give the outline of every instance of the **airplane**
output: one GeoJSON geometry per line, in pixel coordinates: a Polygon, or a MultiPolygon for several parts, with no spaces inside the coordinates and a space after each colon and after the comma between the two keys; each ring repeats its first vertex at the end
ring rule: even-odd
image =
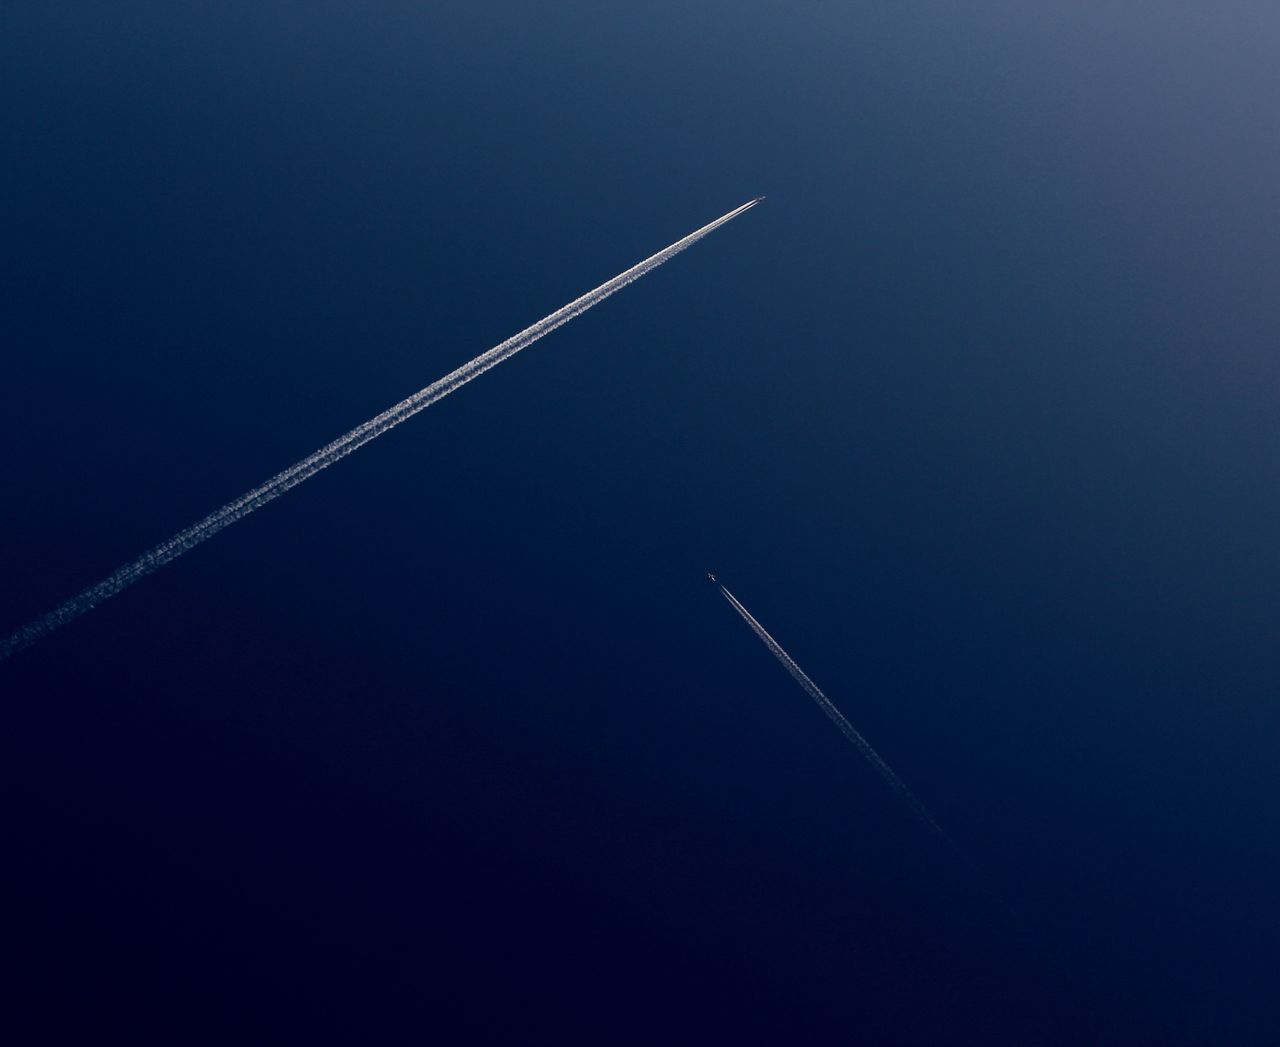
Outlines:
{"type": "Polygon", "coordinates": [[[753,204],[757,204],[767,198],[763,195],[755,198],[750,202],[753,204]]]}
{"type": "Polygon", "coordinates": [[[717,579],[714,573],[708,572],[707,575],[708,580],[716,584],[717,579]]]}

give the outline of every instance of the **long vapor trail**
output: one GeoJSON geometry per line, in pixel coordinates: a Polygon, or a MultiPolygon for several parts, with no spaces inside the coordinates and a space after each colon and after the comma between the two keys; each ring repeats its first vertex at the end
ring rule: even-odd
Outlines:
{"type": "Polygon", "coordinates": [[[954,853],[959,854],[955,845],[934,819],[927,809],[872,747],[778,643],[732,594],[724,585],[717,582],[720,592],[770,651],[825,713],[918,819],[954,853]]]}
{"type": "Polygon", "coordinates": [[[762,196],[744,204],[686,236],[559,309],[423,389],[372,418],[137,558],[0,642],[0,662],[21,651],[202,542],[451,393],[635,281],[761,201],[762,196]]]}

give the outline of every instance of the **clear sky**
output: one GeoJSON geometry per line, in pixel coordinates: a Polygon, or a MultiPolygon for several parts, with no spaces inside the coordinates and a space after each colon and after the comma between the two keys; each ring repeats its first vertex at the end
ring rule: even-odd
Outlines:
{"type": "Polygon", "coordinates": [[[1272,3],[666,4],[166,3],[6,3],[0,13],[4,350],[0,378],[0,632],[17,627],[248,488],[610,276],[753,196],[769,199],[649,277],[0,669],[12,945],[23,969],[18,1020],[54,1040],[84,1029],[180,1043],[240,1034],[410,1040],[453,1034],[652,1041],[760,1035],[779,1042],[1268,1044],[1276,1026],[1280,579],[1276,334],[1280,333],[1280,15],[1272,3]],[[1021,929],[953,871],[901,805],[704,580],[713,569],[881,754],[1024,919],[1021,929]]]}

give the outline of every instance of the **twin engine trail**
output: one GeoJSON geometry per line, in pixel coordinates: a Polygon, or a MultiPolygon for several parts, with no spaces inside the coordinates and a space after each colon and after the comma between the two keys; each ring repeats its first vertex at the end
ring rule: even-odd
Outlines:
{"type": "Polygon", "coordinates": [[[760,196],[736,208],[654,254],[357,427],[150,550],[97,583],[0,641],[0,662],[25,649],[194,547],[446,396],[640,278],[761,201],[760,196]]]}
{"type": "Polygon", "coordinates": [[[826,714],[918,819],[945,848],[956,869],[979,894],[1002,915],[1008,926],[1024,942],[1048,976],[1060,983],[1067,977],[1049,942],[1035,929],[942,829],[930,813],[872,747],[778,643],[725,587],[712,577],[721,593],[770,651],[826,714]]]}
{"type": "Polygon", "coordinates": [[[722,584],[717,583],[720,592],[776,658],[833,722],[919,820],[958,857],[959,852],[954,843],[941,828],[926,808],[864,738],[768,632],[722,584]]]}

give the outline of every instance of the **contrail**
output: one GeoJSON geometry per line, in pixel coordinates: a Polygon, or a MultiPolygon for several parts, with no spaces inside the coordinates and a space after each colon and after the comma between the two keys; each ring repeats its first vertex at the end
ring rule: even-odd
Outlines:
{"type": "Polygon", "coordinates": [[[1035,952],[1040,962],[1047,965],[1055,977],[1062,978],[1061,966],[1049,944],[943,830],[927,809],[863,737],[777,642],[714,575],[709,575],[722,594],[770,651],[826,714],[918,819],[945,848],[956,867],[981,894],[998,909],[1035,952]]]}
{"type": "Polygon", "coordinates": [[[441,399],[635,281],[761,201],[759,196],[700,228],[578,298],[404,400],[352,430],[117,570],[111,575],[0,641],[0,662],[21,651],[212,536],[441,399]]]}
{"type": "Polygon", "coordinates": [[[958,856],[960,852],[924,806],[872,747],[778,643],[732,594],[724,585],[716,582],[721,593],[746,622],[768,649],[826,714],[920,821],[936,836],[944,842],[952,853],[958,856]]]}

